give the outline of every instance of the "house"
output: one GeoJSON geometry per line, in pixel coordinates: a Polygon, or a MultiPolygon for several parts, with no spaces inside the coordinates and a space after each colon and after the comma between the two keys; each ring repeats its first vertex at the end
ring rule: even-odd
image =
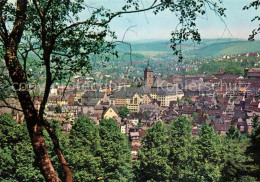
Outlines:
{"type": "Polygon", "coordinates": [[[208,113],[207,113],[209,117],[218,118],[220,117],[222,113],[220,112],[223,112],[218,109],[212,109],[208,110],[208,113]]]}
{"type": "Polygon", "coordinates": [[[173,109],[175,108],[168,108],[164,110],[163,109],[161,116],[161,120],[167,123],[171,123],[172,121],[178,117],[179,113],[175,110],[173,109]]]}
{"type": "Polygon", "coordinates": [[[189,117],[191,117],[196,111],[196,107],[187,106],[189,107],[184,107],[182,110],[182,116],[189,117]]]}
{"type": "Polygon", "coordinates": [[[141,102],[141,98],[138,93],[135,93],[131,98],[127,99],[126,105],[127,103],[127,107],[131,112],[138,113],[139,111],[139,106],[141,102]]]}
{"type": "Polygon", "coordinates": [[[127,96],[126,92],[119,90],[121,91],[116,92],[114,95],[114,105],[117,107],[126,106],[127,102],[127,96]]]}
{"type": "Polygon", "coordinates": [[[260,68],[253,68],[249,70],[250,69],[246,68],[244,70],[245,78],[252,79],[260,79],[260,68]]]}
{"type": "Polygon", "coordinates": [[[145,87],[131,87],[127,88],[123,88],[119,91],[114,93],[114,104],[117,108],[122,106],[126,106],[130,111],[137,113],[139,112],[139,106],[142,100],[142,97],[145,92],[145,87]]]}
{"type": "Polygon", "coordinates": [[[87,115],[88,113],[92,113],[93,115],[94,111],[94,107],[90,107],[85,106],[81,107],[81,115],[87,115]]]}
{"type": "MultiPolygon", "coordinates": [[[[22,111],[18,111],[11,108],[5,107],[0,107],[0,116],[3,113],[7,113],[11,115],[12,115],[13,119],[17,122],[19,123],[23,123],[25,118],[23,113],[22,111]]],[[[22,110],[22,109],[18,100],[11,98],[13,99],[8,99],[4,100],[8,103],[9,106],[22,110]]],[[[6,106],[6,104],[4,102],[0,101],[0,105],[2,106],[6,106]]]]}
{"type": "Polygon", "coordinates": [[[246,129],[248,134],[251,134],[252,133],[253,125],[252,119],[246,119],[246,129]]]}
{"type": "Polygon", "coordinates": [[[259,57],[259,53],[251,52],[249,54],[248,52],[246,56],[249,57],[259,57]]]}
{"type": "Polygon", "coordinates": [[[56,88],[51,88],[50,90],[50,94],[57,95],[58,95],[58,89],[56,88]]]}
{"type": "Polygon", "coordinates": [[[246,122],[242,120],[244,119],[240,118],[238,120],[237,126],[240,132],[242,133],[246,133],[247,132],[246,127],[246,122]]]}
{"type": "Polygon", "coordinates": [[[153,102],[153,98],[149,95],[151,94],[145,94],[142,99],[141,104],[146,105],[144,104],[149,104],[153,102]]]}
{"type": "Polygon", "coordinates": [[[104,108],[104,106],[100,104],[99,104],[95,106],[94,109],[94,115],[98,117],[100,120],[103,116],[104,110],[107,108],[104,108]]]}
{"type": "Polygon", "coordinates": [[[139,133],[138,131],[132,131],[134,132],[130,132],[130,136],[131,146],[141,146],[141,142],[140,138],[139,133]]]}
{"type": "Polygon", "coordinates": [[[155,100],[156,99],[160,102],[162,107],[168,107],[170,106],[170,102],[173,101],[177,101],[178,97],[179,99],[182,98],[184,95],[184,93],[179,89],[175,87],[168,87],[170,88],[163,89],[159,89],[153,90],[154,94],[155,96],[156,94],[156,96],[155,100]]]}
{"type": "Polygon", "coordinates": [[[82,95],[85,93],[82,91],[77,91],[76,94],[76,99],[81,105],[82,101],[82,95]]]}
{"type": "Polygon", "coordinates": [[[89,102],[94,101],[98,104],[103,102],[107,102],[109,101],[106,92],[92,91],[88,91],[86,92],[82,95],[81,100],[82,105],[87,106],[85,105],[89,105],[89,102]]]}
{"type": "Polygon", "coordinates": [[[234,115],[234,111],[235,105],[231,104],[228,104],[226,109],[223,113],[223,114],[228,115],[234,116],[232,115],[234,115]]]}
{"type": "Polygon", "coordinates": [[[64,96],[62,95],[58,96],[57,99],[57,105],[61,106],[66,105],[68,105],[69,97],[72,95],[66,94],[64,96]]]}
{"type": "Polygon", "coordinates": [[[192,134],[193,136],[197,136],[199,132],[199,128],[197,127],[193,127],[192,130],[192,134]]]}
{"type": "Polygon", "coordinates": [[[121,123],[120,127],[121,133],[125,134],[126,136],[127,132],[127,128],[126,124],[122,123],[121,123]]]}
{"type": "Polygon", "coordinates": [[[151,113],[159,113],[164,109],[161,107],[155,102],[155,103],[148,104],[144,105],[140,105],[140,113],[150,112],[151,113]]]}
{"type": "Polygon", "coordinates": [[[201,117],[195,117],[193,123],[192,122],[193,126],[200,126],[204,123],[206,123],[207,119],[207,117],[203,117],[199,116],[201,117]]]}
{"type": "Polygon", "coordinates": [[[173,84],[168,82],[169,81],[164,80],[159,76],[157,76],[154,81],[153,86],[152,84],[152,88],[158,88],[156,89],[161,88],[175,87],[177,86],[173,84]]]}
{"type": "Polygon", "coordinates": [[[129,123],[133,126],[137,126],[139,121],[139,120],[137,117],[136,118],[134,114],[127,114],[127,117],[126,118],[129,123]]]}
{"type": "Polygon", "coordinates": [[[138,150],[142,149],[141,148],[141,146],[131,146],[131,153],[134,160],[137,160],[138,158],[138,150]]]}
{"type": "Polygon", "coordinates": [[[216,133],[222,136],[226,135],[226,134],[228,131],[230,127],[231,123],[214,123],[214,125],[213,126],[216,133]]]}
{"type": "Polygon", "coordinates": [[[106,109],[103,115],[104,120],[105,119],[108,119],[116,117],[119,117],[118,111],[115,106],[112,105],[106,109]]]}
{"type": "Polygon", "coordinates": [[[72,125],[70,123],[66,123],[62,125],[62,130],[68,132],[72,129],[72,125]]]}

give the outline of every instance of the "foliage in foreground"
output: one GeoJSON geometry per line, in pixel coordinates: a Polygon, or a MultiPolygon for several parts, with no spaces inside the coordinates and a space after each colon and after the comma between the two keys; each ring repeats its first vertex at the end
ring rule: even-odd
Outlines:
{"type": "MultiPolygon", "coordinates": [[[[232,127],[229,131],[227,137],[221,137],[214,133],[213,128],[205,124],[202,126],[198,137],[191,136],[191,125],[185,117],[180,117],[172,122],[169,126],[162,122],[158,122],[153,126],[147,130],[147,134],[142,141],[143,148],[139,151],[139,160],[132,162],[129,145],[126,137],[120,133],[120,129],[115,121],[111,119],[101,121],[98,127],[89,118],[81,117],[75,123],[69,135],[62,133],[59,125],[54,121],[52,125],[60,139],[62,148],[72,170],[75,181],[96,181],[100,180],[109,181],[200,181],[256,181],[259,177],[259,141],[260,135],[259,128],[259,124],[256,119],[255,121],[253,134],[248,138],[241,137],[236,129],[232,127]]],[[[10,115],[4,114],[0,116],[0,181],[45,181],[35,161],[32,149],[25,124],[19,125],[14,121],[10,115]]],[[[59,175],[63,180],[62,171],[54,153],[50,152],[50,156],[59,175]]],[[[51,141],[47,140],[46,142],[49,152],[53,146],[51,141]]],[[[43,133],[47,136],[47,131],[43,133]]]]}

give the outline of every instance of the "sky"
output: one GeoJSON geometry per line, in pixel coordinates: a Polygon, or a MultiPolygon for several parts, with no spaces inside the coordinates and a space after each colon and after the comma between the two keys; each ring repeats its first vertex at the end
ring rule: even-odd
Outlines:
{"type": "MultiPolygon", "coordinates": [[[[224,18],[224,23],[220,20],[221,19],[208,9],[205,17],[197,19],[197,27],[199,28],[202,38],[232,38],[247,39],[252,30],[258,26],[258,22],[251,22],[252,18],[257,15],[260,16],[260,10],[257,11],[253,9],[249,10],[242,11],[242,8],[246,5],[253,1],[251,0],[224,0],[223,5],[226,9],[226,18],[224,18]]],[[[125,37],[125,41],[153,40],[170,39],[170,33],[175,29],[177,20],[175,16],[170,12],[162,12],[155,16],[150,10],[149,12],[133,14],[123,15],[123,17],[117,18],[111,22],[110,27],[115,31],[120,41],[122,39],[124,34],[129,27],[134,26],[127,32],[125,37]]],[[[123,6],[124,0],[88,0],[88,4],[92,6],[97,6],[101,5],[114,11],[119,10],[123,6]]],[[[146,8],[152,3],[152,0],[141,0],[146,8]]],[[[256,38],[259,39],[259,36],[256,38]]]]}

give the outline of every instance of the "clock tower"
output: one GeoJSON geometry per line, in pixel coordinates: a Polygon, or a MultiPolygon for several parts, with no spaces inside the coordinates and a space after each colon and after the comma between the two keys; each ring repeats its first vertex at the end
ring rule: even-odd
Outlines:
{"type": "Polygon", "coordinates": [[[150,88],[151,88],[154,82],[153,74],[153,70],[151,68],[149,64],[149,61],[148,64],[145,70],[144,71],[144,82],[145,86],[149,87],[150,88]]]}

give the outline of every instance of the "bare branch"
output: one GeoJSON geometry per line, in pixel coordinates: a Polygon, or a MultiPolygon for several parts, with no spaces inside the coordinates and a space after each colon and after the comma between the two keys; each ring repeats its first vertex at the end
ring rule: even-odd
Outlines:
{"type": "Polygon", "coordinates": [[[128,27],[123,36],[122,40],[123,42],[128,31],[130,31],[130,29],[136,27],[138,25],[134,25],[129,27],[128,27]]]}
{"type": "Polygon", "coordinates": [[[126,35],[129,30],[130,32],[130,29],[137,26],[138,25],[136,25],[128,27],[123,36],[122,40],[120,41],[114,41],[117,43],[121,43],[125,44],[129,46],[129,53],[128,53],[130,58],[130,62],[128,66],[126,71],[128,76],[129,72],[129,70],[132,65],[132,47],[131,43],[125,42],[124,40],[126,35]]]}
{"type": "Polygon", "coordinates": [[[8,108],[13,109],[18,111],[23,112],[22,110],[12,106],[5,100],[0,100],[3,102],[4,102],[5,105],[1,105],[0,108],[8,108]]]}
{"type": "MultiPolygon", "coordinates": [[[[102,26],[106,25],[114,19],[114,18],[124,14],[129,14],[134,13],[147,11],[155,8],[160,6],[164,4],[165,3],[160,3],[156,5],[155,5],[157,1],[158,0],[155,0],[152,4],[152,5],[147,8],[139,9],[141,10],[124,11],[120,11],[113,14],[104,22],[93,22],[89,20],[87,20],[75,23],[68,26],[62,29],[56,34],[56,38],[58,37],[67,30],[80,25],[85,24],[100,26],[102,26]]],[[[174,4],[173,2],[172,4],[174,4]]]]}
{"type": "Polygon", "coordinates": [[[22,110],[11,106],[1,106],[0,104],[0,108],[9,108],[20,112],[24,112],[22,110]]]}
{"type": "Polygon", "coordinates": [[[65,54],[57,52],[52,52],[53,55],[57,55],[62,56],[69,58],[72,58],[74,55],[65,54]]]}
{"type": "Polygon", "coordinates": [[[62,98],[60,99],[63,99],[65,95],[65,93],[69,83],[70,83],[71,77],[71,75],[70,75],[65,87],[63,91],[62,98]]]}
{"type": "MultiPolygon", "coordinates": [[[[53,82],[52,80],[52,76],[50,68],[50,56],[52,52],[55,42],[55,37],[53,36],[51,37],[51,41],[49,46],[47,43],[47,38],[46,23],[46,19],[39,6],[37,0],[33,0],[33,4],[34,4],[40,17],[41,21],[41,28],[42,40],[43,54],[43,58],[46,70],[46,77],[44,93],[43,100],[40,105],[39,116],[41,118],[43,117],[45,106],[47,102],[50,90],[50,88],[53,82]]],[[[50,1],[49,3],[51,3],[50,1]]]]}
{"type": "Polygon", "coordinates": [[[226,29],[230,35],[231,38],[233,36],[226,23],[223,19],[222,17],[218,12],[216,8],[215,4],[214,4],[210,1],[206,1],[206,3],[207,3],[209,8],[214,12],[215,12],[215,13],[224,24],[226,29]]]}

